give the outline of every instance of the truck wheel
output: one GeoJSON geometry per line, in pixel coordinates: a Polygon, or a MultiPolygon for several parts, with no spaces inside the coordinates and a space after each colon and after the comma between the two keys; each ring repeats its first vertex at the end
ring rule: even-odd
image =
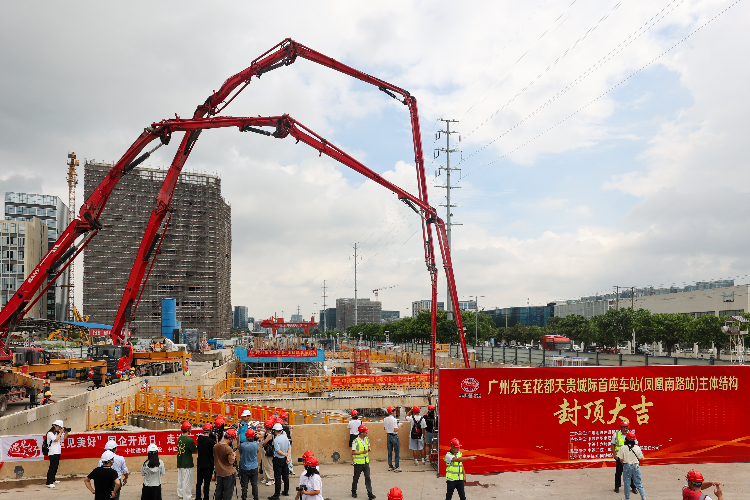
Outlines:
{"type": "Polygon", "coordinates": [[[0,414],[4,414],[7,410],[8,402],[6,397],[4,396],[0,396],[0,414]]]}

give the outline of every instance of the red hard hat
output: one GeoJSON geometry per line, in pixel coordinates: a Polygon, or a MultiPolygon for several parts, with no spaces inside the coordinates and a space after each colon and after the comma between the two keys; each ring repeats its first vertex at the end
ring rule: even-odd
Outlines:
{"type": "Polygon", "coordinates": [[[395,407],[391,406],[390,405],[387,409],[387,413],[391,413],[391,412],[395,411],[395,407]]]}
{"type": "Polygon", "coordinates": [[[320,464],[319,463],[317,458],[313,456],[309,456],[305,458],[304,463],[305,466],[311,466],[316,467],[320,464]]]}
{"type": "Polygon", "coordinates": [[[218,415],[215,420],[215,424],[214,425],[218,427],[219,426],[225,423],[225,419],[223,415],[218,415]]]}
{"type": "Polygon", "coordinates": [[[227,430],[226,433],[228,435],[233,439],[235,439],[237,435],[236,430],[231,428],[227,430]]]}
{"type": "Polygon", "coordinates": [[[358,427],[358,432],[362,433],[363,432],[368,432],[368,429],[366,425],[363,424],[358,427]]]}
{"type": "Polygon", "coordinates": [[[355,410],[351,410],[350,415],[353,416],[359,415],[357,414],[359,413],[355,410]]]}
{"type": "Polygon", "coordinates": [[[284,423],[282,419],[281,418],[277,418],[274,420],[274,424],[276,423],[281,424],[283,425],[284,423]]]}
{"type": "Polygon", "coordinates": [[[205,431],[211,431],[213,430],[213,426],[209,423],[205,423],[207,424],[204,424],[203,429],[205,431]]]}
{"type": "Polygon", "coordinates": [[[255,431],[252,429],[247,429],[245,433],[245,437],[248,439],[251,439],[255,437],[255,431]]]}
{"type": "Polygon", "coordinates": [[[433,405],[429,405],[428,408],[428,410],[434,410],[435,408],[435,406],[433,405]]]}
{"type": "Polygon", "coordinates": [[[187,421],[186,421],[181,424],[181,429],[184,430],[182,431],[191,429],[192,427],[191,423],[187,421]]]}
{"type": "Polygon", "coordinates": [[[314,456],[313,452],[309,450],[307,450],[302,454],[302,458],[305,459],[309,457],[314,456]]]}
{"type": "Polygon", "coordinates": [[[269,418],[264,423],[264,427],[266,428],[272,428],[275,422],[273,419],[269,418]]]}
{"type": "Polygon", "coordinates": [[[451,447],[455,447],[459,448],[462,446],[457,438],[454,438],[450,440],[450,443],[451,447]]]}
{"type": "Polygon", "coordinates": [[[397,487],[392,487],[389,491],[387,495],[388,500],[403,500],[403,494],[401,489],[397,487]]]}
{"type": "Polygon", "coordinates": [[[635,430],[630,430],[626,435],[626,439],[633,441],[637,440],[636,439],[636,435],[635,430]]]}
{"type": "Polygon", "coordinates": [[[412,408],[412,412],[415,413],[419,413],[421,411],[419,406],[415,406],[412,408]]]}
{"type": "Polygon", "coordinates": [[[628,420],[623,418],[621,422],[621,426],[629,427],[630,424],[628,420]]]}
{"type": "Polygon", "coordinates": [[[685,478],[692,482],[696,483],[700,483],[704,482],[704,479],[702,473],[695,469],[691,469],[687,474],[685,478]]]}
{"type": "Polygon", "coordinates": [[[280,418],[284,419],[288,419],[288,413],[286,411],[282,411],[280,414],[280,418]]]}

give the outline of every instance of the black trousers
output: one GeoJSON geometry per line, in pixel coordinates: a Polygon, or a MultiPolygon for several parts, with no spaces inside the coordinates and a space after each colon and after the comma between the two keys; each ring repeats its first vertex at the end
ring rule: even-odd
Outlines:
{"type": "Polygon", "coordinates": [[[288,495],[289,489],[289,470],[286,457],[273,457],[273,463],[275,487],[274,497],[278,499],[280,497],[281,489],[281,482],[283,478],[283,493],[288,495]]]}
{"type": "MultiPolygon", "coordinates": [[[[621,487],[622,482],[623,466],[622,462],[618,459],[616,459],[615,483],[615,488],[618,489],[621,487]]],[[[631,478],[631,485],[627,485],[626,487],[635,488],[634,480],[631,478]]]]}
{"type": "Polygon", "coordinates": [[[248,481],[251,486],[253,500],[259,500],[258,487],[258,467],[250,470],[240,470],[240,481],[242,496],[242,500],[247,500],[248,481]]]}
{"type": "Polygon", "coordinates": [[[356,493],[358,481],[361,474],[364,473],[365,481],[365,486],[368,494],[368,498],[373,497],[372,487],[371,483],[370,474],[370,469],[369,462],[365,464],[354,464],[354,471],[352,485],[352,493],[356,493]]]}
{"type": "Polygon", "coordinates": [[[161,485],[157,486],[142,486],[141,500],[162,500],[161,491],[161,485]]]}
{"type": "Polygon", "coordinates": [[[196,500],[202,500],[202,498],[206,500],[210,500],[209,494],[211,481],[213,473],[213,468],[202,468],[198,467],[196,471],[197,482],[196,485],[196,500]]]}
{"type": "Polygon", "coordinates": [[[352,444],[354,441],[358,436],[358,434],[350,434],[349,437],[349,448],[351,449],[352,444]]]}
{"type": "Polygon", "coordinates": [[[235,482],[236,480],[236,476],[237,475],[233,474],[229,476],[216,476],[216,487],[214,496],[215,500],[231,500],[234,493],[235,482]]]}
{"type": "Polygon", "coordinates": [[[60,458],[60,454],[57,454],[48,456],[49,460],[49,466],[48,470],[46,483],[47,485],[54,484],[56,479],[56,474],[58,470],[60,458]]]}
{"type": "Polygon", "coordinates": [[[449,480],[447,482],[447,487],[446,500],[451,500],[455,489],[458,493],[460,500],[466,500],[464,488],[464,480],[457,480],[453,481],[449,480]]]}

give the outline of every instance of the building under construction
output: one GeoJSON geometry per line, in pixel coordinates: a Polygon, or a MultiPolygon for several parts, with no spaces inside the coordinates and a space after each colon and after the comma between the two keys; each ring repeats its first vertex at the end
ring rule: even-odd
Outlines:
{"type": "MultiPolygon", "coordinates": [[[[130,327],[135,337],[159,336],[161,332],[161,298],[175,298],[177,305],[177,316],[182,328],[194,328],[210,337],[229,337],[231,322],[230,278],[231,274],[231,211],[221,194],[221,179],[213,175],[182,171],[174,194],[172,218],[130,327]]],[[[167,170],[137,168],[121,179],[111,196],[100,218],[103,228],[85,249],[83,264],[83,312],[99,323],[112,324],[150,216],[156,205],[156,199],[167,170]]],[[[86,199],[111,168],[110,164],[87,161],[84,167],[84,190],[86,199]]],[[[163,233],[164,223],[158,232],[163,233]]]]}

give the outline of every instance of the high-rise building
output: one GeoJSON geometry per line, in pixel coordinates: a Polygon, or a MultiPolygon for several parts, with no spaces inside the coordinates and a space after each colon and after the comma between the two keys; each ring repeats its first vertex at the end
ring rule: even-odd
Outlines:
{"type": "MultiPolygon", "coordinates": [[[[48,249],[53,246],[62,232],[69,226],[69,211],[67,206],[56,196],[25,193],[5,192],[5,216],[6,220],[31,221],[34,216],[40,219],[47,227],[48,249]]],[[[42,301],[46,310],[46,318],[52,320],[69,320],[68,314],[69,306],[68,301],[69,269],[66,269],[63,273],[48,290],[46,299],[42,301]]]]}
{"type": "Polygon", "coordinates": [[[323,331],[331,331],[337,329],[337,317],[336,308],[328,308],[319,311],[319,328],[323,331]]]}
{"type": "MultiPolygon", "coordinates": [[[[48,248],[47,226],[38,217],[32,217],[29,221],[0,220],[0,245],[2,249],[0,256],[0,300],[3,308],[19,287],[39,263],[46,253],[48,248]]],[[[46,319],[47,309],[44,298],[37,301],[27,314],[26,318],[46,319]]]]}
{"type": "Polygon", "coordinates": [[[248,325],[248,308],[245,306],[235,306],[234,310],[232,328],[239,329],[247,329],[248,325]]]}
{"type": "Polygon", "coordinates": [[[292,322],[302,322],[303,320],[303,316],[300,314],[292,314],[290,320],[292,322]]]}
{"type": "MultiPolygon", "coordinates": [[[[171,204],[173,209],[169,226],[140,299],[131,328],[135,337],[160,336],[160,303],[162,298],[176,298],[177,316],[183,329],[196,328],[209,337],[229,337],[232,320],[230,293],[231,258],[231,209],[221,196],[221,179],[213,175],[193,173],[182,171],[171,204]]],[[[94,322],[110,324],[114,321],[126,284],[151,213],[156,206],[156,199],[166,174],[165,170],[136,168],[119,181],[101,215],[102,229],[86,248],[83,263],[83,310],[94,322]]],[[[88,161],[84,167],[84,189],[86,198],[107,174],[112,165],[88,161]]],[[[164,223],[158,232],[164,235],[164,223]]]]}
{"type": "Polygon", "coordinates": [[[396,321],[400,319],[400,311],[393,311],[381,310],[381,323],[390,323],[396,321]]]}
{"type": "Polygon", "coordinates": [[[477,308],[477,304],[475,300],[461,301],[460,299],[458,302],[460,311],[467,311],[474,310],[474,312],[477,308]]]}
{"type": "MultiPolygon", "coordinates": [[[[357,298],[357,320],[356,324],[375,323],[381,323],[382,302],[378,301],[372,301],[368,298],[361,299],[357,298]]],[[[348,327],[354,325],[355,306],[355,299],[351,298],[341,298],[336,300],[336,330],[345,331],[348,327]]]]}
{"type": "MultiPolygon", "coordinates": [[[[417,317],[420,311],[424,310],[431,311],[432,300],[421,300],[412,302],[412,317],[417,317]]],[[[444,302],[438,302],[437,305],[438,310],[444,310],[444,302]]]]}

